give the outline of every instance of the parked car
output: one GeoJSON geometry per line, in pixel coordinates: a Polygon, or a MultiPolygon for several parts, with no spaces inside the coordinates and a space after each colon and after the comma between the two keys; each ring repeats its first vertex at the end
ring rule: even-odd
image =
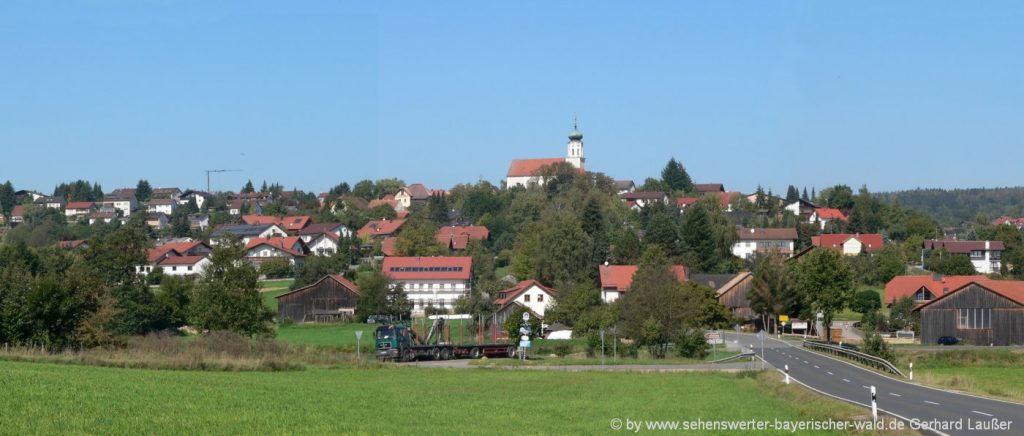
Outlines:
{"type": "Polygon", "coordinates": [[[938,339],[938,344],[943,345],[956,345],[959,341],[956,337],[950,336],[943,336],[938,339]]]}

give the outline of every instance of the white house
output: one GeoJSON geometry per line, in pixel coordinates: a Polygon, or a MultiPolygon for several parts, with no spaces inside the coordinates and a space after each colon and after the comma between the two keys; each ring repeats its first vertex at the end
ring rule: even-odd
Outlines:
{"type": "Polygon", "coordinates": [[[431,191],[426,188],[423,184],[411,184],[413,185],[403,186],[394,196],[394,198],[397,202],[400,208],[407,210],[414,204],[425,204],[431,195],[431,191]]]}
{"type": "Polygon", "coordinates": [[[65,208],[65,216],[70,219],[76,219],[86,217],[94,210],[95,205],[93,202],[86,201],[82,202],[69,202],[65,208]]]}
{"type": "Polygon", "coordinates": [[[660,202],[665,205],[669,205],[669,199],[666,193],[658,191],[642,191],[638,192],[630,192],[620,195],[620,198],[625,202],[632,207],[634,205],[639,208],[643,208],[655,202],[660,202]]]}
{"type": "Polygon", "coordinates": [[[1000,272],[1001,268],[1001,254],[1005,249],[1005,245],[1003,241],[972,241],[950,240],[928,240],[923,242],[923,251],[922,256],[926,256],[929,251],[943,249],[947,252],[953,254],[965,255],[969,257],[976,271],[981,274],[988,274],[1000,272]]]}
{"type": "Polygon", "coordinates": [[[847,216],[839,210],[834,208],[824,208],[818,207],[812,212],[808,219],[808,223],[819,223],[821,229],[824,230],[827,224],[832,221],[837,221],[848,222],[847,216]]]}
{"type": "Polygon", "coordinates": [[[396,284],[401,285],[412,307],[413,315],[423,315],[426,308],[431,307],[447,310],[453,309],[457,298],[468,296],[471,289],[472,267],[472,257],[464,256],[452,257],[384,257],[382,272],[396,284]]]}
{"type": "MultiPolygon", "coordinates": [[[[629,291],[634,275],[638,269],[638,265],[600,265],[599,270],[601,289],[601,299],[607,303],[612,303],[629,291]]],[[[687,281],[687,273],[685,268],[681,265],[674,265],[670,267],[671,273],[676,276],[677,280],[681,283],[687,281]]]]}
{"type": "Polygon", "coordinates": [[[792,228],[742,228],[737,230],[737,241],[733,244],[732,251],[733,255],[743,259],[749,259],[757,253],[766,253],[770,251],[778,252],[788,256],[793,256],[795,241],[798,237],[796,229],[792,228]]]}
{"type": "Polygon", "coordinates": [[[798,200],[784,206],[784,210],[789,212],[797,216],[810,216],[818,206],[808,201],[802,199],[798,199],[798,200]]]}
{"type": "Polygon", "coordinates": [[[177,202],[169,198],[151,199],[147,205],[147,213],[162,213],[169,216],[172,215],[178,206],[177,202]]]}
{"type": "Polygon", "coordinates": [[[163,269],[165,273],[170,272],[176,275],[186,275],[194,273],[187,269],[189,265],[193,266],[193,272],[199,263],[198,257],[207,257],[212,250],[211,246],[201,241],[184,240],[182,241],[165,243],[148,250],[146,264],[135,266],[136,273],[147,274],[158,268],[163,269]],[[164,264],[168,259],[181,257],[190,258],[186,260],[174,261],[164,264]]]}
{"type": "Polygon", "coordinates": [[[169,225],[169,218],[167,214],[161,213],[149,213],[147,216],[146,222],[149,226],[155,230],[159,230],[164,228],[169,225]]]}
{"type": "Polygon", "coordinates": [[[117,190],[112,193],[104,196],[103,205],[111,207],[121,212],[122,217],[129,217],[133,211],[138,210],[138,202],[134,194],[133,190],[117,190]]]}
{"type": "Polygon", "coordinates": [[[34,203],[44,207],[56,209],[60,210],[65,207],[66,202],[64,198],[60,197],[44,196],[34,200],[34,203]]]}
{"type": "Polygon", "coordinates": [[[544,286],[535,280],[524,280],[510,288],[499,291],[493,303],[498,307],[496,314],[498,323],[503,323],[517,307],[524,307],[536,318],[543,320],[546,310],[555,302],[556,290],[544,286]]]}
{"type": "Polygon", "coordinates": [[[843,254],[849,256],[856,256],[865,253],[874,253],[884,248],[884,240],[882,234],[823,234],[819,236],[812,236],[811,241],[813,246],[821,248],[826,248],[839,250],[843,254]]]}
{"type": "Polygon", "coordinates": [[[200,191],[187,190],[182,194],[178,197],[178,201],[179,205],[186,205],[191,199],[195,199],[196,204],[199,209],[202,209],[204,205],[212,195],[208,193],[200,191]]]}
{"type": "Polygon", "coordinates": [[[287,232],[278,225],[270,224],[258,224],[254,225],[244,224],[225,224],[223,225],[218,225],[213,231],[210,236],[211,245],[218,245],[223,238],[230,237],[240,241],[244,244],[248,244],[252,239],[263,238],[282,237],[287,235],[287,232]]]}
{"type": "Polygon", "coordinates": [[[210,225],[209,220],[209,214],[193,214],[189,216],[189,223],[190,229],[195,230],[205,231],[210,225]]]}
{"type": "Polygon", "coordinates": [[[511,188],[517,186],[526,187],[531,183],[542,185],[546,182],[541,174],[542,168],[558,163],[565,162],[582,171],[584,167],[585,160],[583,150],[583,135],[575,126],[568,136],[567,156],[563,158],[519,159],[512,161],[506,177],[506,187],[511,188]]]}
{"type": "Polygon", "coordinates": [[[208,267],[211,262],[207,256],[198,255],[196,256],[178,256],[168,257],[161,261],[158,265],[163,271],[163,275],[185,276],[202,274],[204,270],[208,267]]]}
{"type": "Polygon", "coordinates": [[[295,266],[301,266],[304,262],[305,257],[311,253],[305,243],[298,236],[287,237],[255,238],[248,241],[245,247],[247,259],[257,266],[272,259],[287,259],[289,263],[295,266]]]}
{"type": "Polygon", "coordinates": [[[326,232],[315,235],[306,235],[300,236],[308,247],[311,253],[315,255],[328,256],[332,255],[338,251],[339,244],[338,243],[339,239],[336,234],[326,232]]]}

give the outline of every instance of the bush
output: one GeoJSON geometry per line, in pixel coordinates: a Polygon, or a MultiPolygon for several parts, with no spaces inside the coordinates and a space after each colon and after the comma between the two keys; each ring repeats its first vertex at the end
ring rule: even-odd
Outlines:
{"type": "Polygon", "coordinates": [[[689,358],[703,359],[707,354],[709,346],[702,330],[698,329],[685,329],[678,337],[676,341],[676,352],[680,357],[689,358]]]}
{"type": "Polygon", "coordinates": [[[281,258],[283,259],[274,259],[261,263],[259,270],[262,275],[269,279],[285,278],[294,276],[294,270],[291,264],[288,260],[281,258]]]}
{"type": "Polygon", "coordinates": [[[562,357],[572,354],[574,352],[574,348],[573,344],[569,341],[562,341],[553,345],[552,350],[555,355],[562,357]]]}
{"type": "Polygon", "coordinates": [[[432,305],[428,305],[424,310],[425,316],[440,315],[445,314],[449,314],[449,310],[445,309],[441,307],[436,307],[432,305]]]}
{"type": "Polygon", "coordinates": [[[863,347],[861,351],[867,354],[890,361],[894,360],[895,355],[891,348],[883,339],[880,334],[872,330],[865,335],[863,347]]]}
{"type": "Polygon", "coordinates": [[[856,312],[864,314],[881,308],[881,301],[880,296],[876,290],[865,289],[855,293],[853,300],[851,304],[851,309],[856,312]]]}

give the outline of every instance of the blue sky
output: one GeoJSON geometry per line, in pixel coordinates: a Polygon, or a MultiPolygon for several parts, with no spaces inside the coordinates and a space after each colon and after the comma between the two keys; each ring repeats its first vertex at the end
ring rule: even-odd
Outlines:
{"type": "Polygon", "coordinates": [[[723,182],[729,190],[750,191],[759,183],[781,193],[788,186],[868,185],[872,190],[1023,185],[1020,171],[1024,148],[1024,5],[1019,2],[617,2],[280,2],[138,1],[44,2],[13,0],[0,3],[0,180],[49,192],[57,183],[81,178],[98,181],[108,190],[146,178],[155,186],[204,187],[204,169],[237,168],[245,171],[214,175],[214,189],[237,189],[249,178],[320,192],[339,182],[392,176],[438,188],[483,179],[500,182],[512,158],[563,156],[573,112],[579,115],[588,169],[638,181],[658,174],[670,156],[681,160],[697,182],[723,182]]]}

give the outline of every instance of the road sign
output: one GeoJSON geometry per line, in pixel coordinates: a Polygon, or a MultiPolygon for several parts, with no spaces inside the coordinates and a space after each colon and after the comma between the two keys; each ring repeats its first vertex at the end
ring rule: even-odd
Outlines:
{"type": "Polygon", "coordinates": [[[361,358],[361,337],[363,332],[360,330],[355,331],[355,333],[357,340],[357,359],[361,358]]]}
{"type": "Polygon", "coordinates": [[[720,333],[716,331],[704,332],[705,338],[708,344],[719,344],[724,343],[720,333]]]}
{"type": "Polygon", "coordinates": [[[360,330],[356,331],[355,330],[355,334],[357,338],[357,340],[361,339],[362,333],[364,333],[360,330]]]}
{"type": "Polygon", "coordinates": [[[808,323],[805,321],[794,321],[792,324],[792,329],[797,330],[806,330],[808,327],[808,323]]]}
{"type": "Polygon", "coordinates": [[[519,346],[522,348],[531,348],[531,341],[525,340],[527,341],[520,341],[519,346]]]}
{"type": "Polygon", "coordinates": [[[789,319],[788,315],[780,315],[778,320],[784,324],[789,321],[789,319]]]}
{"type": "Polygon", "coordinates": [[[757,334],[758,338],[763,339],[765,337],[765,333],[764,330],[760,330],[757,334]]]}
{"type": "Polygon", "coordinates": [[[530,317],[529,313],[528,312],[524,312],[522,317],[523,319],[523,321],[529,321],[530,317]]]}

